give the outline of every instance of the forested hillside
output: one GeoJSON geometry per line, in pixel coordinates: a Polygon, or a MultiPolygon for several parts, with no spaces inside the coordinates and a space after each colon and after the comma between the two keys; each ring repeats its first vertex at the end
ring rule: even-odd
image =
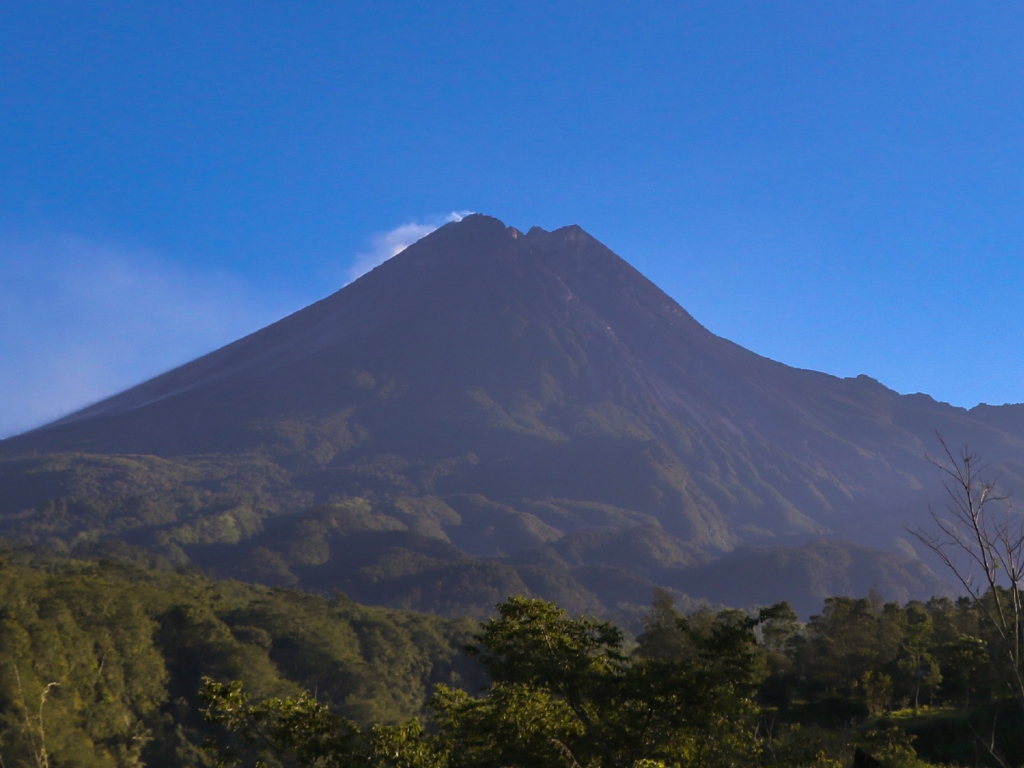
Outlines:
{"type": "Polygon", "coordinates": [[[647,615],[644,630],[633,644],[611,623],[571,616],[551,603],[514,596],[498,607],[499,616],[482,624],[467,650],[488,672],[492,685],[480,696],[440,685],[430,705],[430,720],[425,730],[419,721],[365,728],[336,717],[308,697],[258,701],[241,686],[207,681],[203,696],[209,715],[231,732],[219,742],[226,761],[252,748],[285,765],[346,767],[367,764],[397,768],[631,768],[772,766],[776,768],[838,768],[872,766],[923,768],[929,765],[1019,765],[1023,755],[1021,702],[1004,685],[1015,673],[1000,661],[1003,649],[984,620],[985,608],[968,600],[900,604],[842,598],[827,601],[823,612],[802,626],[785,602],[753,613],[704,610],[684,617],[662,592],[647,615]]]}
{"type": "Polygon", "coordinates": [[[76,559],[9,549],[0,557],[0,759],[7,768],[48,765],[93,768],[212,765],[216,756],[201,745],[215,738],[224,758],[251,761],[265,748],[273,765],[318,767],[374,764],[406,768],[491,768],[504,765],[547,766],[687,765],[846,766],[857,748],[900,766],[922,765],[913,758],[958,765],[990,764],[978,734],[992,735],[1001,754],[1012,761],[1023,759],[1019,706],[1005,685],[1011,673],[982,602],[943,598],[905,604],[869,599],[831,598],[806,624],[785,604],[751,612],[710,609],[679,611],[668,592],[657,592],[634,637],[597,618],[577,618],[548,602],[522,597],[508,598],[484,624],[361,606],[340,594],[330,598],[209,578],[123,547],[104,558],[76,559]]]}
{"type": "Polygon", "coordinates": [[[833,539],[800,546],[739,549],[717,560],[665,531],[657,521],[625,526],[617,510],[592,503],[578,509],[593,524],[536,544],[517,531],[517,517],[508,509],[475,495],[382,498],[372,492],[286,514],[280,498],[304,499],[301,482],[262,463],[248,465],[226,456],[194,462],[172,462],[154,457],[71,457],[0,458],[0,532],[16,533],[20,541],[64,551],[93,552],[94,542],[119,538],[154,550],[178,565],[196,565],[213,577],[324,592],[341,590],[359,602],[446,615],[482,617],[509,594],[524,594],[554,601],[575,613],[597,613],[633,623],[657,586],[672,590],[679,602],[703,600],[741,607],[787,598],[804,618],[819,608],[823,599],[836,594],[865,595],[871,588],[899,601],[945,593],[949,588],[922,561],[905,552],[885,552],[833,539]],[[511,552],[482,558],[471,541],[475,535],[502,542],[511,552]],[[31,501],[44,487],[56,496],[33,507],[31,501]]]}
{"type": "MultiPolygon", "coordinates": [[[[141,765],[186,767],[211,764],[199,745],[211,731],[199,712],[198,692],[204,675],[221,680],[239,679],[257,696],[289,696],[309,688],[336,713],[360,722],[395,722],[419,714],[437,682],[461,685],[464,673],[474,667],[456,653],[474,624],[358,605],[341,595],[328,599],[298,592],[207,579],[197,572],[110,560],[77,560],[7,550],[0,555],[0,759],[7,768],[32,765],[44,744],[52,765],[100,768],[141,765]]],[[[479,674],[468,683],[479,685],[479,674]]]]}

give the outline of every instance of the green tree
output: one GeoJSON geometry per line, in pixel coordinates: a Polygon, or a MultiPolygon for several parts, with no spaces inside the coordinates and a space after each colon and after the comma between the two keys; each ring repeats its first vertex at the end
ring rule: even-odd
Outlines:
{"type": "Polygon", "coordinates": [[[931,702],[932,695],[942,681],[940,666],[935,653],[932,617],[921,603],[911,602],[904,608],[905,618],[905,626],[903,639],[896,662],[896,669],[902,695],[912,700],[915,709],[919,708],[922,691],[931,702]]]}
{"type": "Polygon", "coordinates": [[[675,614],[670,602],[656,600],[639,655],[624,654],[622,635],[613,625],[585,618],[571,619],[559,608],[543,601],[514,597],[499,607],[500,617],[484,624],[469,652],[481,660],[494,681],[486,696],[480,699],[445,690],[435,703],[444,734],[459,746],[474,745],[472,754],[454,757],[453,766],[537,765],[542,766],[632,766],[644,760],[700,766],[753,763],[760,751],[754,695],[764,672],[763,655],[757,649],[754,627],[782,612],[769,609],[756,618],[733,610],[689,619],[675,614]]]}
{"type": "MultiPolygon", "coordinates": [[[[499,617],[484,623],[466,651],[486,668],[492,682],[480,697],[440,685],[431,704],[434,732],[425,732],[416,721],[361,731],[354,723],[333,717],[325,706],[307,696],[251,702],[237,683],[226,685],[207,680],[203,692],[207,718],[229,729],[241,743],[255,745],[261,761],[312,768],[344,768],[361,762],[398,768],[500,768],[507,765],[535,768],[627,768],[663,764],[714,767],[753,764],[762,751],[754,693],[764,674],[764,654],[756,647],[755,627],[773,618],[785,618],[785,610],[770,609],[753,618],[735,610],[689,619],[677,616],[674,627],[683,636],[686,651],[677,657],[649,658],[625,652],[622,632],[608,622],[569,617],[564,610],[544,601],[514,596],[498,607],[499,617]]],[[[239,754],[223,748],[219,754],[225,765],[239,754]]]]}
{"type": "MultiPolygon", "coordinates": [[[[273,762],[285,765],[306,766],[310,768],[350,768],[363,762],[367,749],[360,729],[352,722],[332,715],[326,706],[305,692],[295,697],[267,699],[253,703],[238,681],[225,685],[205,677],[200,697],[205,706],[204,713],[206,719],[227,729],[243,744],[253,746],[257,752],[256,766],[267,766],[273,762]]],[[[229,745],[219,749],[217,764],[224,767],[239,762],[243,753],[237,746],[229,745]]]]}

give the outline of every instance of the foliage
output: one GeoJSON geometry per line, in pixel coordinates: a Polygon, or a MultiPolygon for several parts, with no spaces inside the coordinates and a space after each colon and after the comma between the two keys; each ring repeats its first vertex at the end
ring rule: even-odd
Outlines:
{"type": "MultiPolygon", "coordinates": [[[[350,730],[355,726],[342,720],[319,721],[326,730],[311,740],[294,728],[294,746],[272,752],[283,765],[321,765],[299,759],[304,744],[323,744],[340,735],[346,743],[334,757],[338,765],[359,764],[401,765],[410,768],[499,768],[506,765],[545,768],[656,768],[660,766],[740,766],[845,768],[853,762],[897,768],[923,768],[929,765],[917,752],[946,763],[969,760],[988,765],[976,739],[988,732],[1008,760],[1020,760],[1019,717],[1001,707],[1005,690],[978,664],[978,651],[990,652],[978,608],[969,601],[941,598],[902,606],[877,599],[834,598],[804,627],[785,603],[751,614],[729,610],[679,614],[667,592],[660,592],[645,618],[645,630],[632,645],[614,624],[586,617],[573,618],[554,604],[518,596],[498,606],[498,616],[483,623],[465,650],[485,667],[491,682],[481,696],[442,684],[436,690],[425,729],[418,720],[383,729],[350,730]]],[[[310,702],[309,698],[271,702],[271,711],[284,714],[310,702]]]]}
{"type": "Polygon", "coordinates": [[[0,556],[0,761],[8,768],[40,764],[44,750],[50,765],[106,768],[164,764],[199,766],[210,761],[198,747],[212,728],[197,715],[200,679],[239,680],[259,698],[294,697],[307,686],[330,708],[360,722],[397,723],[421,712],[436,682],[459,682],[467,666],[456,658],[458,648],[468,637],[471,624],[360,606],[340,596],[330,599],[284,590],[209,580],[196,572],[148,568],[109,561],[84,561],[9,552],[0,556]]]}
{"type": "MultiPolygon", "coordinates": [[[[211,576],[316,590],[340,589],[360,602],[481,619],[510,593],[556,601],[571,611],[621,617],[620,606],[639,614],[657,585],[725,604],[768,603],[786,596],[803,616],[817,609],[824,596],[877,583],[890,594],[928,596],[943,586],[919,560],[830,541],[769,551],[739,550],[712,563],[708,551],[719,552],[730,535],[720,520],[678,521],[680,511],[705,509],[710,498],[683,499],[694,487],[682,464],[649,440],[580,437],[583,442],[542,439],[536,450],[509,446],[527,465],[488,463],[472,452],[417,460],[391,451],[367,454],[351,446],[327,464],[311,458],[322,441],[302,437],[305,427],[294,434],[297,442],[280,454],[276,438],[259,450],[198,455],[11,454],[0,447],[0,536],[85,557],[101,556],[113,539],[143,546],[179,564],[197,565],[211,576]],[[633,475],[633,494],[609,478],[633,475]],[[487,475],[512,472],[515,483],[487,475]]],[[[713,495],[723,503],[737,490],[722,487],[713,495]]]]}
{"type": "MultiPolygon", "coordinates": [[[[242,690],[242,682],[235,681],[228,685],[204,677],[200,698],[205,706],[204,713],[207,719],[229,729],[244,743],[257,745],[260,750],[257,765],[267,765],[268,760],[290,755],[296,764],[329,768],[344,768],[352,763],[350,756],[356,752],[361,735],[358,727],[350,721],[334,717],[325,705],[304,692],[293,698],[270,698],[253,704],[242,690]]],[[[235,751],[225,747],[218,756],[217,765],[228,765],[236,762],[235,751]]]]}
{"type": "Polygon", "coordinates": [[[476,625],[357,605],[342,595],[326,598],[288,590],[211,581],[195,572],[162,565],[47,557],[8,550],[0,567],[0,758],[5,766],[198,766],[260,761],[271,767],[374,765],[413,768],[733,766],[848,766],[858,749],[892,766],[924,765],[916,755],[950,763],[977,760],[979,739],[988,739],[1010,764],[1024,757],[1020,712],[1011,707],[998,671],[999,641],[977,601],[942,598],[902,605],[877,598],[832,598],[804,625],[785,603],[753,613],[705,608],[683,615],[668,592],[658,592],[635,642],[611,622],[572,615],[550,602],[519,596],[504,601],[493,618],[476,625]],[[214,736],[219,751],[207,753],[198,746],[214,736]]]}
{"type": "MultiPolygon", "coordinates": [[[[207,715],[244,740],[259,743],[264,752],[295,766],[346,766],[364,760],[379,761],[385,743],[390,764],[436,768],[497,768],[507,766],[622,768],[660,765],[727,766],[754,764],[765,750],[759,731],[759,708],[753,698],[764,668],[759,659],[754,628],[786,611],[780,606],[751,617],[729,610],[694,622],[680,618],[676,628],[686,636],[694,652],[671,660],[627,652],[621,631],[609,623],[584,617],[573,619],[552,603],[514,596],[498,607],[499,616],[484,623],[466,650],[486,668],[492,683],[480,697],[441,685],[431,703],[433,732],[424,732],[416,722],[391,730],[383,741],[380,730],[358,733],[350,722],[329,720],[307,697],[251,705],[237,687],[206,683],[207,715]],[[279,727],[296,711],[308,711],[307,722],[287,732],[290,740],[282,750],[279,727]],[[321,748],[332,743],[337,747],[326,757],[321,748]]],[[[225,760],[232,757],[229,744],[220,753],[225,760]]]]}

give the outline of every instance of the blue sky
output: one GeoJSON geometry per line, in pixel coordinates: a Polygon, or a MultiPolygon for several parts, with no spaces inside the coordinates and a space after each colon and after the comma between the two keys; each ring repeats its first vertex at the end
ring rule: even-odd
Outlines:
{"type": "Polygon", "coordinates": [[[652,278],[712,331],[781,362],[846,376],[866,373],[901,392],[923,391],[960,406],[1024,400],[1024,6],[1009,2],[534,2],[284,2],[72,3],[5,0],[0,18],[0,436],[28,428],[211,349],[340,288],[356,269],[459,211],[486,212],[522,229],[578,223],[652,278]]]}

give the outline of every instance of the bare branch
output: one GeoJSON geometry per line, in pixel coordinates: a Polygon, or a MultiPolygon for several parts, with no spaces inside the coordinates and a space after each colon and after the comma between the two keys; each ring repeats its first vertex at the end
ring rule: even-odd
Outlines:
{"type": "Polygon", "coordinates": [[[919,530],[910,532],[941,561],[971,597],[993,627],[999,639],[998,655],[1003,656],[1011,667],[1006,684],[1024,706],[1024,604],[1020,590],[1024,574],[1024,520],[1010,502],[1010,495],[997,492],[995,480],[982,480],[987,468],[966,446],[955,454],[940,435],[939,440],[945,455],[945,460],[928,459],[938,469],[947,499],[944,517],[929,509],[937,534],[919,530]]]}

